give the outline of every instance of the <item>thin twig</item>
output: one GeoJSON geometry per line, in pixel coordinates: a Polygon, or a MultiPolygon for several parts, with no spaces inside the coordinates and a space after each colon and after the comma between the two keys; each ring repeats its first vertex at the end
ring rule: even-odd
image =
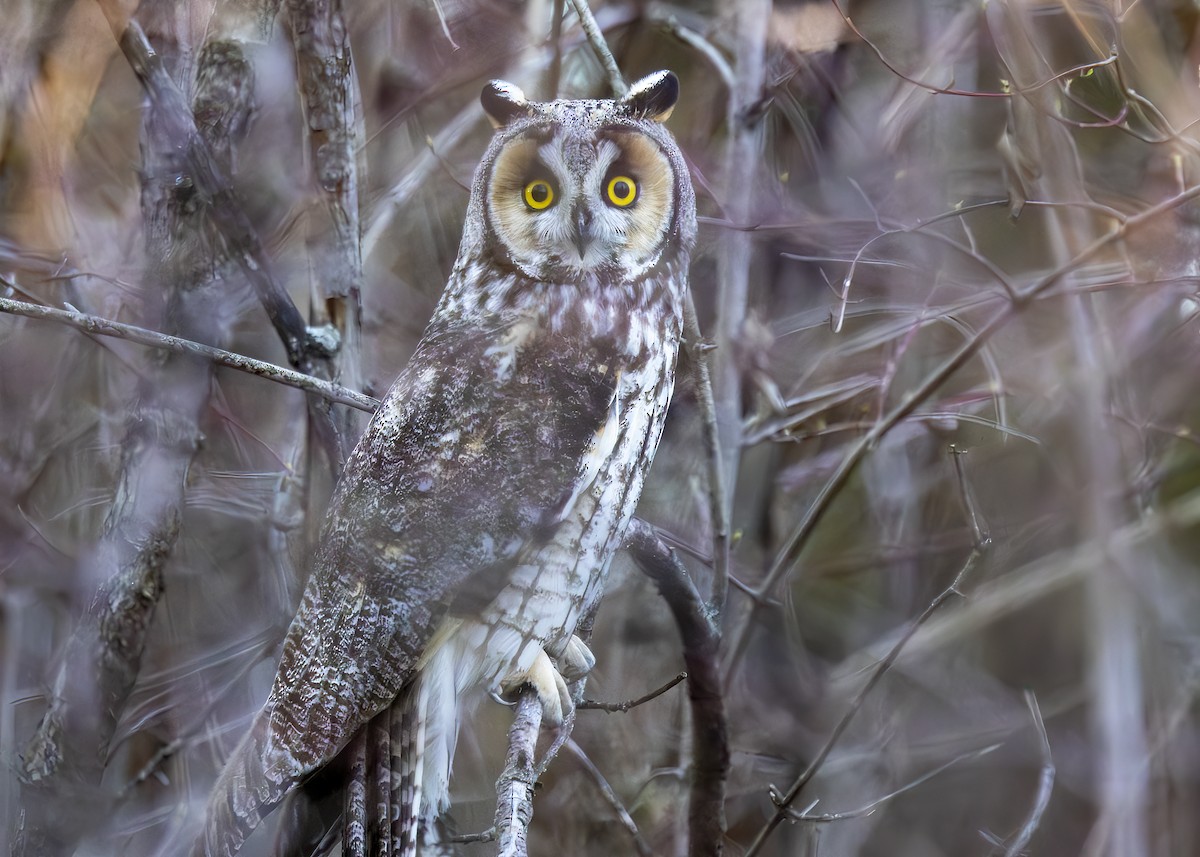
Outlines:
{"type": "Polygon", "coordinates": [[[78,312],[51,308],[0,297],[0,312],[29,318],[53,321],[71,326],[91,334],[116,338],[182,355],[192,355],[220,365],[315,394],[332,402],[349,406],[371,413],[379,406],[379,400],[338,385],[276,365],[182,338],[78,312]]]}
{"type": "Polygon", "coordinates": [[[478,833],[454,835],[447,837],[445,841],[451,844],[462,844],[483,843],[495,841],[497,837],[497,832],[494,827],[478,833]]]}
{"type": "Polygon", "coordinates": [[[983,548],[977,546],[972,550],[964,564],[949,586],[936,596],[904,633],[872,673],[855,697],[817,754],[785,793],[779,794],[772,788],[772,799],[776,806],[776,812],[760,831],[746,852],[744,857],[752,857],[760,851],[769,836],[781,823],[792,815],[791,805],[824,764],[835,746],[867,698],[898,658],[908,642],[921,626],[951,597],[961,594],[961,585],[983,555],[983,548]]]}
{"type": "Polygon", "coordinates": [[[718,418],[706,348],[700,329],[692,294],[690,290],[685,293],[684,312],[684,333],[694,372],[697,399],[700,403],[702,432],[707,453],[708,495],[712,534],[713,575],[708,608],[718,616],[723,611],[727,597],[730,559],[730,528],[724,465],[718,428],[718,418]]]}
{"type": "Polygon", "coordinates": [[[662,18],[651,18],[662,23],[669,33],[699,53],[719,76],[730,93],[736,88],[736,80],[732,67],[718,49],[700,33],[682,24],[675,15],[668,15],[662,18]]]}
{"type": "Polygon", "coordinates": [[[940,765],[901,787],[857,809],[835,813],[813,814],[809,811],[804,812],[788,809],[790,820],[814,823],[828,823],[868,816],[885,803],[920,786],[952,767],[962,762],[977,759],[998,749],[1002,744],[997,743],[971,752],[962,754],[940,765]]]}
{"type": "Polygon", "coordinates": [[[600,710],[608,712],[627,712],[632,709],[648,702],[662,695],[676,686],[688,677],[687,671],[683,671],[662,686],[636,699],[623,702],[614,703],[589,700],[584,700],[575,706],[581,710],[600,710]]]}
{"type": "Polygon", "coordinates": [[[1005,857],[1017,857],[1024,852],[1037,829],[1051,797],[1056,771],[1045,726],[1037,699],[1033,692],[1027,690],[1025,696],[1038,736],[1042,762],[1036,795],[1025,821],[1017,835],[1005,850],[1005,857]]]}
{"type": "Polygon", "coordinates": [[[965,468],[963,461],[966,451],[951,445],[950,452],[956,475],[957,484],[967,519],[970,525],[975,545],[980,546],[991,540],[987,525],[979,511],[971,486],[966,477],[965,468]]]}
{"type": "Polygon", "coordinates": [[[613,810],[619,821],[633,839],[634,847],[639,857],[652,857],[653,851],[643,837],[632,817],[602,773],[578,744],[573,740],[568,740],[564,747],[572,754],[589,775],[605,800],[613,810]]]}
{"type": "Polygon", "coordinates": [[[575,11],[592,48],[603,67],[608,78],[610,87],[615,97],[622,97],[628,90],[617,63],[594,17],[586,0],[570,0],[571,6],[575,11]]]}

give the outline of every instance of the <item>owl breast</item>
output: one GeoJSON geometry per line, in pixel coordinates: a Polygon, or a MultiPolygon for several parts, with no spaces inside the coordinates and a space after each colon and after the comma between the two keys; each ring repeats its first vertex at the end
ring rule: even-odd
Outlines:
{"type": "Polygon", "coordinates": [[[625,534],[661,435],[672,391],[681,322],[678,301],[659,294],[634,302],[641,306],[609,305],[595,297],[561,304],[551,298],[537,320],[526,317],[512,323],[488,354],[499,386],[535,384],[546,388],[545,408],[562,407],[552,396],[564,385],[556,373],[577,371],[610,379],[612,394],[602,421],[592,427],[591,437],[579,461],[573,490],[564,498],[554,526],[525,545],[499,587],[486,603],[452,611],[436,636],[425,675],[445,677],[428,688],[429,723],[424,778],[430,807],[439,810],[447,804],[449,771],[463,696],[481,685],[495,694],[505,677],[528,670],[542,650],[555,656],[572,636],[579,621],[600,600],[611,560],[625,534]],[[540,359],[548,346],[558,355],[552,363],[540,359]],[[564,362],[563,353],[575,353],[564,362]]]}

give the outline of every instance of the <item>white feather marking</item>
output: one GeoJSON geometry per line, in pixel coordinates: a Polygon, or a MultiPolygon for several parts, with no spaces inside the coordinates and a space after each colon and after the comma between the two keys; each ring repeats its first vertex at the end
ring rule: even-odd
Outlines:
{"type": "Polygon", "coordinates": [[[484,356],[494,362],[494,379],[497,384],[503,384],[510,379],[514,370],[518,354],[536,332],[537,327],[535,319],[526,318],[512,325],[504,334],[498,342],[485,350],[484,356]]]}

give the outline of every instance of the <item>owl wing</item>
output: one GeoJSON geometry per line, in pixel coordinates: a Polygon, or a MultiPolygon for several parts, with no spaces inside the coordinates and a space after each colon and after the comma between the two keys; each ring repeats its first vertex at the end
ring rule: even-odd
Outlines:
{"type": "Polygon", "coordinates": [[[550,537],[588,476],[588,452],[614,405],[618,372],[605,344],[529,333],[517,349],[493,331],[448,327],[427,333],[350,458],[330,509],[314,568],[285,642],[273,690],[250,732],[226,768],[210,802],[205,854],[233,854],[262,817],[303,777],[330,761],[361,725],[389,704],[411,679],[431,637],[451,606],[458,614],[492,599],[507,582],[509,571],[524,548],[550,537]]]}

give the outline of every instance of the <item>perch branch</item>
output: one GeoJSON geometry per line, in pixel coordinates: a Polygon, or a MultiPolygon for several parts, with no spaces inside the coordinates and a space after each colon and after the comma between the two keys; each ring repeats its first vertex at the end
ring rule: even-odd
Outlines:
{"type": "Polygon", "coordinates": [[[504,768],[496,784],[497,799],[495,821],[495,836],[499,843],[497,853],[499,857],[528,857],[527,837],[528,828],[533,816],[533,795],[537,774],[536,747],[542,719],[542,706],[535,690],[527,686],[520,693],[514,711],[514,720],[509,732],[509,747],[504,768]]]}

